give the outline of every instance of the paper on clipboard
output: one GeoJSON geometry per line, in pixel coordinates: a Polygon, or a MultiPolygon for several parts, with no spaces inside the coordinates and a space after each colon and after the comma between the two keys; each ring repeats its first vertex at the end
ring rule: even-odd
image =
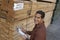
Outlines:
{"type": "Polygon", "coordinates": [[[24,38],[27,38],[27,35],[23,32],[22,32],[21,28],[19,28],[17,29],[19,34],[24,38]]]}
{"type": "Polygon", "coordinates": [[[30,36],[26,34],[23,32],[22,32],[21,28],[17,28],[18,33],[24,38],[28,38],[29,40],[30,36]]]}

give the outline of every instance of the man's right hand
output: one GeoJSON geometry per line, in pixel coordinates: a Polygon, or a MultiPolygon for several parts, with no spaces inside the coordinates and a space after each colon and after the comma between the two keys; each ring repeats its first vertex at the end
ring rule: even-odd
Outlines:
{"type": "Polygon", "coordinates": [[[21,28],[22,32],[26,33],[26,31],[22,26],[21,28]]]}

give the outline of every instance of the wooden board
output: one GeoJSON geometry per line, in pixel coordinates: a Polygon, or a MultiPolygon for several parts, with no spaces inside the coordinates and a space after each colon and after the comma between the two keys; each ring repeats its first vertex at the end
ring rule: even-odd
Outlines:
{"type": "Polygon", "coordinates": [[[12,9],[13,5],[13,0],[1,0],[1,4],[2,2],[1,6],[0,11],[1,9],[0,15],[1,13],[0,17],[6,19],[7,21],[9,17],[10,19],[10,21],[13,16],[13,12],[12,14],[13,8],[12,9]]]}
{"type": "Polygon", "coordinates": [[[55,3],[56,3],[56,0],[43,0],[45,1],[49,1],[55,3]]]}

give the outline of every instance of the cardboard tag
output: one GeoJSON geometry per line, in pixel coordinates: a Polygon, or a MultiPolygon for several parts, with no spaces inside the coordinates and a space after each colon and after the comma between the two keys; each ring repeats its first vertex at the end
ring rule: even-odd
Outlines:
{"type": "Polygon", "coordinates": [[[14,3],[14,7],[13,7],[15,11],[18,10],[22,10],[24,6],[24,3],[14,3]]]}

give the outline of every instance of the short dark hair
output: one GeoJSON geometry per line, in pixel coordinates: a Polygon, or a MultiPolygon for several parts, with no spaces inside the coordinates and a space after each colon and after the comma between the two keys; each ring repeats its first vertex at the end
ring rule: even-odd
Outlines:
{"type": "Polygon", "coordinates": [[[41,15],[42,20],[45,16],[45,12],[41,11],[43,10],[39,10],[35,13],[37,14],[41,14],[41,15]]]}

